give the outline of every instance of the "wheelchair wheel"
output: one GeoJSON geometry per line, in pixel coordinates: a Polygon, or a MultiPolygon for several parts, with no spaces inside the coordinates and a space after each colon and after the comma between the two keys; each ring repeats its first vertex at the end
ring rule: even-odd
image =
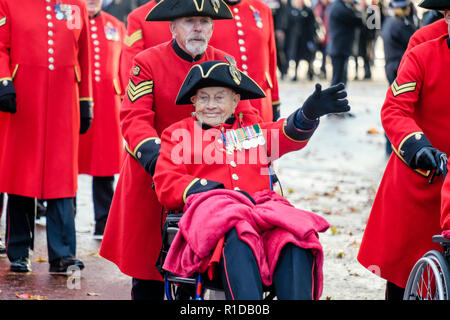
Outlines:
{"type": "Polygon", "coordinates": [[[450,288],[450,280],[449,267],[447,262],[440,252],[433,250],[428,252],[420,259],[417,262],[413,268],[409,276],[404,295],[404,300],[449,300],[450,288]]]}

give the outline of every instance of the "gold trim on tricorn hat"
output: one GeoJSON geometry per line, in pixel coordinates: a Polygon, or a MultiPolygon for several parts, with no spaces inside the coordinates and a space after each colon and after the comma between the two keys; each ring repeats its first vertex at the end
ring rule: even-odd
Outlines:
{"type": "Polygon", "coordinates": [[[191,104],[191,97],[195,95],[198,90],[205,87],[226,87],[231,89],[241,95],[241,100],[252,99],[257,99],[265,97],[265,93],[257,83],[251,78],[245,74],[236,67],[236,63],[231,57],[224,57],[229,62],[221,61],[209,61],[199,64],[193,66],[188,73],[178,93],[176,100],[176,104],[179,105],[191,104]]]}
{"type": "Polygon", "coordinates": [[[226,56],[225,55],[225,59],[228,61],[229,65],[229,71],[234,81],[237,85],[239,85],[242,79],[242,78],[241,74],[237,68],[236,63],[236,62],[233,58],[226,56]]]}
{"type": "Polygon", "coordinates": [[[223,19],[233,19],[233,15],[227,4],[222,0],[160,0],[150,11],[147,15],[145,21],[172,21],[178,18],[196,16],[207,16],[214,20],[223,19]]]}

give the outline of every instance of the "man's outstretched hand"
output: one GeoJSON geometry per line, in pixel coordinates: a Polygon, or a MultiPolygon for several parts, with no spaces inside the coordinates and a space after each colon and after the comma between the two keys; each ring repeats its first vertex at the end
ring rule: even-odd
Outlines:
{"type": "Polygon", "coordinates": [[[346,112],[350,110],[350,106],[348,105],[347,94],[345,90],[345,85],[342,83],[332,86],[324,90],[323,91],[321,85],[317,83],[315,87],[314,93],[309,96],[303,105],[302,110],[305,117],[310,120],[314,120],[324,115],[332,113],[339,113],[346,112]]]}

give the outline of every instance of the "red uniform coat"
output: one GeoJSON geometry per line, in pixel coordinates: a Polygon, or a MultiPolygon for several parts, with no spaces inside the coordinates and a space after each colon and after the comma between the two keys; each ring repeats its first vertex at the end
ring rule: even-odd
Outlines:
{"type": "Polygon", "coordinates": [[[119,111],[121,104],[121,97],[124,91],[124,86],[120,78],[119,68],[122,46],[126,31],[123,23],[111,15],[105,12],[101,13],[89,21],[91,44],[91,58],[94,101],[94,116],[92,124],[86,134],[80,136],[79,155],[79,172],[95,176],[112,176],[119,173],[123,156],[123,141],[119,126],[119,111]]]}
{"type": "Polygon", "coordinates": [[[247,73],[264,91],[267,96],[263,99],[251,100],[251,104],[258,109],[264,121],[267,122],[273,121],[273,105],[277,106],[280,104],[279,99],[277,72],[277,67],[276,48],[272,13],[269,7],[260,0],[243,0],[238,4],[234,5],[230,5],[234,16],[234,20],[214,20],[214,31],[209,44],[215,47],[231,54],[235,57],[239,69],[247,73]]]}
{"type": "Polygon", "coordinates": [[[134,57],[140,52],[146,49],[160,44],[169,41],[172,37],[169,26],[170,22],[166,21],[144,21],[147,15],[156,4],[155,0],[150,0],[149,2],[133,10],[127,17],[127,36],[125,40],[122,56],[121,58],[122,78],[127,82],[129,77],[134,57]]]}
{"type": "Polygon", "coordinates": [[[258,191],[271,189],[271,185],[268,164],[289,152],[303,148],[314,130],[308,131],[308,135],[300,139],[286,134],[285,128],[289,122],[282,118],[276,122],[262,123],[260,127],[265,135],[265,143],[254,148],[230,152],[226,151],[228,132],[249,125],[249,123],[243,124],[236,120],[233,124],[224,124],[219,128],[202,129],[196,119],[191,117],[174,124],[164,131],[161,138],[161,147],[154,177],[155,189],[159,199],[166,209],[173,210],[182,209],[186,199],[192,190],[200,188],[206,188],[214,182],[222,183],[226,189],[243,190],[251,195],[258,191]]]}
{"type": "Polygon", "coordinates": [[[24,196],[48,199],[53,198],[72,197],[76,194],[78,169],[77,165],[80,122],[80,100],[92,100],[87,11],[83,0],[64,0],[60,1],[68,11],[64,15],[60,10],[58,15],[55,9],[56,1],[16,0],[0,0],[0,79],[3,83],[12,79],[17,101],[17,112],[13,114],[0,112],[0,191],[24,196]],[[62,15],[68,18],[61,20],[56,19],[62,15]]]}
{"type": "Polygon", "coordinates": [[[443,35],[448,34],[448,25],[443,18],[432,23],[417,30],[411,37],[408,43],[407,51],[408,50],[424,42],[435,39],[443,35]]]}
{"type": "MultiPolygon", "coordinates": [[[[180,106],[174,103],[179,90],[188,72],[193,65],[210,60],[224,60],[225,53],[209,46],[200,60],[195,61],[183,59],[180,55],[175,52],[172,41],[150,48],[136,56],[133,70],[127,92],[125,96],[120,114],[122,132],[127,144],[127,154],[123,164],[111,207],[100,252],[102,256],[118,265],[121,271],[130,276],[141,279],[162,280],[155,266],[156,261],[161,247],[161,214],[162,208],[152,187],[152,178],[136,159],[139,155],[137,151],[142,144],[150,140],[159,141],[159,136],[165,128],[178,121],[189,116],[193,110],[192,105],[180,106]]],[[[237,107],[247,115],[254,121],[260,119],[256,111],[251,109],[250,104],[241,104],[237,107]]]]}
{"type": "Polygon", "coordinates": [[[392,143],[394,151],[390,158],[376,196],[363,238],[358,257],[359,262],[367,268],[377,273],[383,278],[401,287],[405,287],[408,276],[415,262],[426,252],[432,249],[440,250],[438,245],[432,243],[432,236],[440,233],[440,210],[442,177],[435,178],[433,184],[429,184],[429,173],[411,169],[407,164],[407,158],[412,158],[417,150],[416,146],[427,138],[432,146],[450,155],[450,139],[448,138],[450,130],[450,96],[448,92],[450,53],[448,35],[425,43],[410,50],[404,58],[404,64],[399,68],[398,76],[388,91],[381,113],[382,123],[389,139],[392,143]]]}

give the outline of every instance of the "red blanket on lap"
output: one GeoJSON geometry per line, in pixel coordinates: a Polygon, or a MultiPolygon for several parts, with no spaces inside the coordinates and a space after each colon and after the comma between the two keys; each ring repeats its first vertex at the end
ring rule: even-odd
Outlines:
{"type": "Polygon", "coordinates": [[[202,273],[206,271],[213,252],[220,239],[230,230],[235,227],[241,240],[248,244],[251,248],[258,264],[262,280],[265,285],[270,285],[280,251],[287,242],[306,249],[312,249],[315,255],[314,276],[314,298],[318,299],[322,293],[323,277],[322,271],[323,261],[322,247],[318,239],[318,232],[323,232],[327,230],[329,225],[325,219],[310,212],[295,208],[284,198],[270,190],[257,192],[253,195],[256,205],[239,192],[223,189],[218,189],[189,196],[184,209],[184,214],[179,223],[180,232],[177,233],[166,258],[163,268],[168,271],[183,277],[187,277],[197,272],[202,273]]]}

